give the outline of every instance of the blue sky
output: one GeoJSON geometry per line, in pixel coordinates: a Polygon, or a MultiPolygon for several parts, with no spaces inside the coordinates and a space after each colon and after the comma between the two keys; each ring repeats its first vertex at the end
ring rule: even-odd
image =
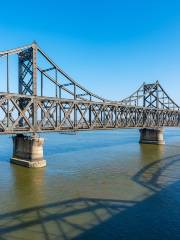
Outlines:
{"type": "Polygon", "coordinates": [[[158,79],[170,95],[180,104],[180,1],[153,0],[149,1],[136,0],[116,1],[96,0],[86,1],[79,0],[59,1],[52,0],[50,1],[2,1],[0,7],[1,7],[0,22],[0,49],[3,50],[19,46],[30,43],[35,39],[43,50],[47,52],[52,59],[70,75],[84,86],[101,96],[111,99],[121,99],[129,95],[140,86],[143,81],[152,82],[158,79]]]}

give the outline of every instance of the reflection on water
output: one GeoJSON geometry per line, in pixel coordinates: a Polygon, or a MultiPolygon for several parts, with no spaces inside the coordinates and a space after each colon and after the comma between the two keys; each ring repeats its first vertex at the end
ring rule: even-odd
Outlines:
{"type": "Polygon", "coordinates": [[[21,171],[19,166],[12,166],[11,170],[12,170],[13,183],[13,187],[15,195],[15,199],[17,200],[16,205],[20,207],[26,202],[27,205],[31,205],[31,202],[40,203],[43,201],[43,194],[44,180],[44,176],[45,168],[35,169],[28,169],[26,168],[21,171]]]}
{"type": "Polygon", "coordinates": [[[48,164],[46,169],[28,169],[9,164],[8,160],[11,154],[11,139],[4,136],[0,138],[2,144],[0,156],[0,188],[1,192],[0,203],[0,239],[76,239],[170,239],[180,239],[180,217],[179,213],[180,207],[180,130],[176,129],[165,130],[166,146],[148,145],[138,145],[139,135],[137,130],[124,130],[110,131],[84,132],[74,136],[70,135],[50,134],[44,135],[46,141],[45,148],[45,157],[48,164]]]}

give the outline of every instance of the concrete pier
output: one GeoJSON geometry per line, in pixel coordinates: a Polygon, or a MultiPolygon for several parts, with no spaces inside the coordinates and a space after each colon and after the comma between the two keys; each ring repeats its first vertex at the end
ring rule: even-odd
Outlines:
{"type": "Polygon", "coordinates": [[[18,134],[12,138],[13,140],[13,155],[10,161],[12,163],[27,167],[32,168],[46,167],[46,160],[43,159],[43,146],[44,140],[45,139],[34,136],[25,136],[22,134],[18,134]]]}
{"type": "Polygon", "coordinates": [[[161,128],[143,128],[139,130],[140,132],[140,139],[139,143],[148,144],[165,144],[165,142],[163,136],[163,129],[161,128]]]}

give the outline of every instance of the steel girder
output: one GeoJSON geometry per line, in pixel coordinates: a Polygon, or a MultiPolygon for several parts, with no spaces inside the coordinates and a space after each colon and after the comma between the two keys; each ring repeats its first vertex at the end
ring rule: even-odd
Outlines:
{"type": "Polygon", "coordinates": [[[180,112],[176,110],[148,108],[144,108],[135,106],[125,106],[121,104],[96,102],[79,100],[69,100],[65,99],[31,96],[25,96],[27,95],[0,93],[0,129],[1,133],[11,134],[15,133],[30,132],[62,131],[91,130],[101,129],[124,128],[159,127],[180,127],[180,112]],[[34,105],[36,105],[36,109],[37,121],[34,123],[34,105]],[[20,108],[20,101],[25,103],[23,109],[20,108]],[[7,102],[9,106],[7,110],[7,102]]]}

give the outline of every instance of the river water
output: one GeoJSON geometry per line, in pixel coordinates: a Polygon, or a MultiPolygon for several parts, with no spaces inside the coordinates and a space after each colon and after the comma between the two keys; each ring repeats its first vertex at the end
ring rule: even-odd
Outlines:
{"type": "Polygon", "coordinates": [[[108,131],[81,132],[75,135],[60,134],[56,133],[41,135],[45,138],[44,153],[47,162],[47,167],[42,169],[30,169],[10,164],[9,159],[12,153],[12,139],[7,136],[0,136],[0,239],[26,240],[74,239],[112,240],[117,239],[150,239],[154,240],[159,239],[180,239],[180,129],[165,129],[165,137],[166,145],[162,146],[152,145],[142,145],[138,144],[139,132],[135,129],[128,129],[108,131]]]}

